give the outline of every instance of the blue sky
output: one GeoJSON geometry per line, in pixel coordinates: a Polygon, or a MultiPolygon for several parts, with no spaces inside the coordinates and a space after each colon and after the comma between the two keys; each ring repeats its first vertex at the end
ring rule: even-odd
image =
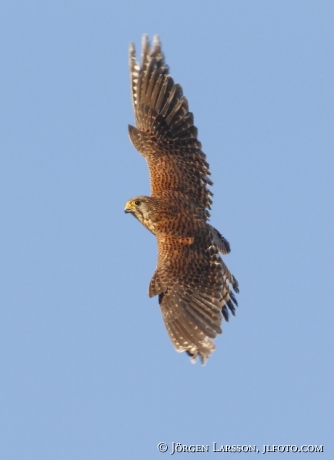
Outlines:
{"type": "Polygon", "coordinates": [[[2,459],[42,460],[168,458],[173,443],[210,445],[210,452],[195,455],[212,458],[212,444],[256,444],[262,452],[262,444],[324,445],[324,453],[309,454],[312,458],[331,459],[333,454],[333,309],[334,89],[333,28],[334,6],[332,1],[179,1],[19,1],[0,3],[1,88],[0,225],[0,363],[0,451],[2,459]],[[123,213],[124,203],[134,195],[149,194],[147,165],[128,140],[127,125],[133,122],[128,73],[128,44],[133,40],[139,52],[142,33],[159,34],[173,78],[184,87],[212,173],[214,198],[211,221],[231,242],[232,252],[224,259],[240,283],[239,308],[216,341],[217,349],[206,366],[192,365],[185,354],[176,354],[165,330],[156,298],[148,299],[147,289],[157,261],[156,239],[134,219],[123,213]],[[168,442],[169,453],[158,453],[157,442],[168,442]]]}

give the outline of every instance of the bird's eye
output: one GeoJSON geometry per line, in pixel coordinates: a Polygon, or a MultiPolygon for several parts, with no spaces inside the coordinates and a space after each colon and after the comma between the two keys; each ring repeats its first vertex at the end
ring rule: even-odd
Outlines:
{"type": "Polygon", "coordinates": [[[141,204],[141,201],[139,200],[135,200],[134,203],[137,207],[138,206],[141,204]]]}

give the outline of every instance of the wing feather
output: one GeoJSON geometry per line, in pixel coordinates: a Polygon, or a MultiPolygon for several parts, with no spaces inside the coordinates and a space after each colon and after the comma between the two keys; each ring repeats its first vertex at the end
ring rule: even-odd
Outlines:
{"type": "MultiPolygon", "coordinates": [[[[210,209],[212,193],[206,187],[211,184],[209,166],[201,149],[201,144],[197,138],[197,129],[194,125],[193,115],[189,112],[187,99],[183,95],[182,87],[174,82],[165,63],[164,57],[158,37],[154,37],[152,50],[145,34],[142,45],[142,60],[140,65],[136,62],[135,49],[132,43],[130,47],[130,65],[132,97],[136,123],[136,128],[139,132],[134,131],[134,127],[129,127],[130,137],[134,145],[146,159],[149,168],[152,196],[158,196],[165,191],[178,190],[188,195],[201,206],[205,209],[210,209]],[[138,143],[138,137],[142,139],[138,143]]],[[[208,211],[205,216],[209,217],[208,211]]]]}

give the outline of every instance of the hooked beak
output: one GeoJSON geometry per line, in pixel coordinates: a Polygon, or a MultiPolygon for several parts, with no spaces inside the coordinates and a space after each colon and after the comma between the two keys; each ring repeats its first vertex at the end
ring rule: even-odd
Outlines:
{"type": "Polygon", "coordinates": [[[124,211],[126,213],[131,213],[132,211],[131,207],[129,203],[128,202],[125,206],[124,211]]]}

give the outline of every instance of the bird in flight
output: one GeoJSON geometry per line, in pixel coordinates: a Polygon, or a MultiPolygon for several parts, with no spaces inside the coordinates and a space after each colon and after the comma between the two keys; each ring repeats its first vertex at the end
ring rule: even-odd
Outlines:
{"type": "Polygon", "coordinates": [[[198,355],[204,365],[215,347],[213,340],[221,331],[222,318],[228,321],[230,311],[234,316],[237,303],[233,290],[238,293],[238,284],[218,253],[227,254],[231,251],[228,241],[208,222],[212,193],[208,188],[212,183],[206,157],[197,138],[197,129],[194,125],[194,119],[180,85],[174,83],[164,58],[158,36],[154,36],[152,48],[145,34],[142,43],[142,57],[140,66],[136,59],[134,44],[130,44],[130,71],[132,99],[136,127],[129,125],[129,136],[134,146],[146,160],[149,168],[151,196],[137,196],[127,201],[124,211],[134,216],[156,236],[158,248],[158,261],[156,270],[149,285],[149,297],[157,296],[167,331],[177,352],[186,352],[194,363],[198,355]]]}

